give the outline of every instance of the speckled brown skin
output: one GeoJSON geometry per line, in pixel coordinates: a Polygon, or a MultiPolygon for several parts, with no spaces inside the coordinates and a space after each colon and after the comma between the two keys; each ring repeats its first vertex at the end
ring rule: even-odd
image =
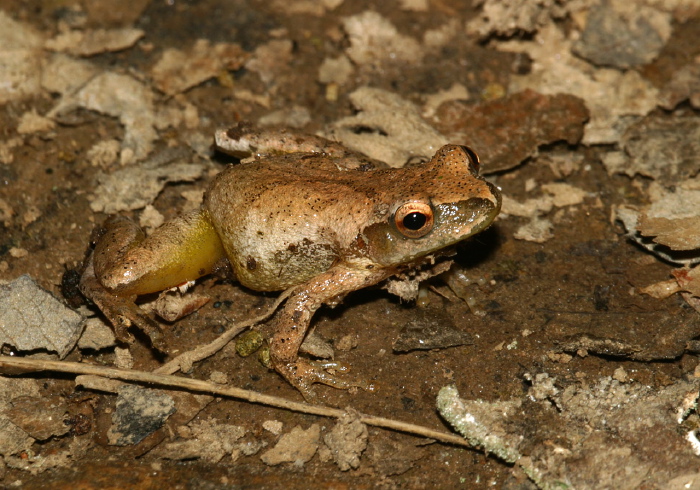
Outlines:
{"type": "Polygon", "coordinates": [[[223,258],[227,258],[238,281],[251,289],[267,291],[295,288],[278,316],[275,333],[270,343],[272,366],[308,399],[313,399],[312,384],[318,382],[342,388],[365,385],[329,375],[319,364],[298,357],[298,351],[314,312],[322,305],[336,302],[348,293],[377,283],[398,272],[421,264],[435,254],[489,226],[500,210],[500,196],[496,188],[479,177],[476,156],[468,149],[454,145],[444,146],[428,163],[401,169],[378,169],[374,162],[318,137],[307,139],[288,133],[246,133],[237,129],[216,132],[217,145],[226,152],[264,151],[267,155],[249,162],[228,167],[212,182],[200,211],[166,223],[147,239],[132,221],[113,217],[106,224],[107,232],[98,243],[84,275],[80,288],[99,305],[124,339],[127,324],[134,323],[148,334],[156,348],[163,341],[154,322],[140,313],[132,303],[136,296],[172,287],[210,273],[223,258]],[[394,219],[399,209],[420,210],[414,222],[394,219]],[[296,153],[281,153],[289,147],[296,153]]]}

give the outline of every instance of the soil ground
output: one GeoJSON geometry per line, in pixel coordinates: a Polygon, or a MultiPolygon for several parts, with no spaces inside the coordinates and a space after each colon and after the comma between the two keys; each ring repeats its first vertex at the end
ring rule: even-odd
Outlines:
{"type": "MultiPolygon", "coordinates": [[[[678,295],[659,300],[640,294],[637,289],[669,278],[671,266],[649,255],[625,236],[623,227],[612,219],[615,205],[646,205],[649,180],[608,173],[601,158],[612,147],[551,140],[512,167],[488,176],[509,197],[523,203],[531,194],[523,183],[564,182],[587,193],[575,206],[551,210],[552,238],[540,243],[514,238],[528,218],[510,215],[460,247],[456,262],[474,282],[468,288],[473,307],[456,297],[439,278],[430,281],[424,301],[404,303],[381,288],[355,292],[336,308],[323,308],[314,318],[315,332],[332,344],[349,335],[357,338],[357,348],[336,353],[336,358],[352,366],[353,373],[378,384],[376,393],[317,388],[327,404],[450,431],[435,409],[436,393],[447,384],[456,384],[462,399],[487,401],[526,400],[535,375],[546,372],[559,389],[591,387],[609,378],[658,390],[693,378],[699,359],[684,346],[700,332],[698,314],[678,295]],[[448,324],[472,337],[470,342],[455,347],[394,353],[391,346],[404,328],[421,321],[448,324]],[[545,160],[562,155],[575,155],[576,166],[564,176],[545,160]],[[620,349],[595,349],[601,339],[614,339],[620,349]]],[[[399,8],[400,2],[347,1],[318,15],[290,13],[276,2],[207,0],[166,2],[118,2],[109,14],[88,9],[88,26],[119,26],[132,8],[143,10],[130,24],[146,32],[137,46],[115,53],[101,53],[89,59],[101,69],[145,74],[165,48],[187,49],[199,38],[239,44],[248,54],[272,39],[292,40],[291,58],[282,69],[270,68],[277,78],[263,83],[258,72],[242,67],[204,82],[175,97],[197,107],[203,135],[244,120],[255,122],[268,113],[301,105],[311,115],[302,130],[312,133],[356,112],[347,95],[360,86],[386,89],[418,104],[422,95],[448,89],[457,80],[473,94],[482,94],[491,86],[507,87],[511,76],[525,70],[519,57],[470,38],[427,55],[414,63],[399,61],[358,69],[330,102],[326,84],[319,82],[318,69],[325,58],[342,55],[349,42],[342,29],[342,19],[370,10],[380,13],[402,34],[417,38],[457,17],[462,24],[479,15],[479,8],[460,1],[434,1],[426,12],[399,8]],[[270,98],[268,107],[232,95],[234,87],[270,98]]],[[[43,395],[59,395],[90,418],[90,451],[68,465],[36,474],[6,467],[2,486],[34,488],[371,488],[376,486],[403,488],[526,488],[532,485],[520,469],[483,452],[437,443],[404,434],[369,428],[369,445],[357,470],[344,471],[317,456],[303,464],[265,465],[258,454],[211,463],[200,460],[174,461],[153,458],[143,445],[121,447],[107,444],[105,434],[116,397],[75,389],[71,376],[41,376],[43,395]]],[[[86,159],[86,152],[99,141],[124,138],[124,127],[112,117],[80,108],[72,121],[63,120],[49,132],[24,136],[10,163],[0,164],[0,197],[12,207],[12,215],[0,227],[0,279],[10,281],[25,273],[58,297],[65,270],[80,269],[94,227],[107,217],[90,209],[99,172],[119,168],[100,168],[86,159]]],[[[212,297],[210,302],[195,313],[168,326],[170,347],[180,351],[214,339],[231,319],[241,320],[259,313],[276,296],[247,290],[227,280],[205,279],[194,290],[212,297]]],[[[285,432],[298,425],[305,429],[317,422],[326,430],[333,421],[218,397],[197,415],[198,420],[210,419],[246,428],[249,438],[274,446],[277,437],[261,428],[266,420],[283,421],[285,432]]],[[[207,380],[212,372],[225,372],[231,385],[295,400],[302,397],[280,377],[251,357],[217,355],[196,364],[190,377],[207,380]]],[[[74,8],[69,2],[0,0],[0,10],[41,32],[55,34],[74,8]]],[[[217,153],[200,180],[169,183],[152,204],[168,220],[185,207],[182,191],[204,190],[217,170],[236,160],[217,153]]],[[[679,46],[692,46],[697,18],[678,25],[655,70],[639,71],[660,87],[664,66],[679,67],[690,60],[679,46]]],[[[45,115],[60,97],[44,93],[0,105],[0,126],[4,140],[16,135],[18,116],[32,110],[45,115]]],[[[552,414],[528,419],[523,407],[521,432],[533,445],[558,445],[566,431],[552,414]]],[[[695,472],[690,446],[683,445],[679,428],[674,440],[650,443],[641,434],[639,445],[671,447],[683,455],[667,467],[669,477],[695,472]]],[[[135,369],[152,370],[161,362],[140,338],[131,348],[135,369]]],[[[109,349],[98,354],[73,351],[66,360],[110,364],[115,356],[109,349]]],[[[71,435],[34,445],[44,455],[66,449],[71,435]]],[[[168,128],[155,143],[156,153],[178,143],[180,129],[168,128]]],[[[570,472],[586,472],[583,455],[578,466],[569,461],[570,472]]],[[[606,438],[590,452],[605,453],[606,438]]],[[[567,20],[559,20],[558,29],[568,30],[567,20]]],[[[672,117],[658,109],[651,117],[672,117]]],[[[692,118],[699,117],[691,107],[684,108],[692,118]]],[[[161,439],[175,438],[161,429],[161,439]]]]}

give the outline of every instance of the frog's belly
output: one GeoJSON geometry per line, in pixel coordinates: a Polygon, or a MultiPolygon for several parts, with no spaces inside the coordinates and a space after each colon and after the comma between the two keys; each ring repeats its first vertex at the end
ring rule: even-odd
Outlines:
{"type": "Polygon", "coordinates": [[[338,259],[337,254],[329,244],[315,243],[307,239],[303,240],[280,247],[268,247],[263,244],[255,248],[248,248],[242,247],[237,249],[229,244],[224,244],[238,282],[254,290],[265,291],[281,290],[295,285],[302,284],[330,268],[338,259]]]}

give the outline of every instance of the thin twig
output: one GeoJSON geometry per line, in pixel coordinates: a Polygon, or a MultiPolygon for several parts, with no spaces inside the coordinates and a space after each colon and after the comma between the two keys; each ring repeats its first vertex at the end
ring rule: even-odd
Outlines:
{"type": "MultiPolygon", "coordinates": [[[[15,374],[19,372],[41,372],[45,371],[60,372],[83,375],[93,375],[113,379],[181,389],[244,400],[250,402],[319,416],[339,418],[347,412],[343,410],[291,401],[281,398],[233,387],[226,387],[208,382],[176,376],[150,373],[142,371],[128,370],[71,362],[39,360],[4,356],[0,356],[0,372],[15,374]]],[[[461,446],[471,447],[465,439],[456,435],[396,420],[360,414],[360,421],[368,425],[390,429],[461,446]]]]}
{"type": "Polygon", "coordinates": [[[262,314],[244,322],[233,325],[230,329],[213,341],[208,344],[200,346],[192,350],[183,353],[153,371],[158,374],[173,374],[180,370],[184,372],[190,372],[194,363],[211,356],[220,350],[242,331],[254,325],[267,319],[274,313],[281,303],[287,299],[295,288],[289,288],[282,293],[270,307],[262,314]]]}

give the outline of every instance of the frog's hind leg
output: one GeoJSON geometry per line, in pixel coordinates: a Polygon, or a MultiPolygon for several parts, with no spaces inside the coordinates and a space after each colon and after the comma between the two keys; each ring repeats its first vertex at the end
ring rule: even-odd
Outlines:
{"type": "Polygon", "coordinates": [[[345,170],[356,169],[364,171],[376,168],[387,168],[386,164],[349,149],[338,142],[317,136],[284,129],[258,129],[243,122],[230,128],[217,130],[215,134],[216,147],[221,151],[240,158],[247,158],[253,155],[259,156],[298,153],[324,155],[333,159],[337,166],[345,170]]]}
{"type": "Polygon", "coordinates": [[[175,218],[156,229],[148,238],[132,219],[121,216],[112,216],[105,223],[106,232],[96,244],[94,252],[94,262],[95,274],[105,288],[119,295],[141,295],[160,291],[180,285],[211,273],[225,254],[223,246],[205,211],[198,211],[175,218]]]}
{"type": "Polygon", "coordinates": [[[81,290],[85,296],[93,300],[113,325],[118,338],[123,341],[131,341],[132,337],[127,332],[128,327],[133,324],[147,334],[156,349],[165,350],[159,325],[143,313],[134,303],[136,296],[160,291],[181,285],[211,273],[225,256],[223,246],[205,211],[198,211],[174,219],[164,224],[147,237],[135,222],[128,218],[120,216],[112,216],[105,223],[105,232],[99,239],[91,256],[81,280],[81,290]]]}
{"type": "Polygon", "coordinates": [[[148,336],[153,347],[162,352],[166,352],[167,348],[161,328],[157,323],[142,312],[134,302],[136,297],[127,297],[116,295],[104,287],[96,276],[94,270],[94,253],[89,257],[81,279],[80,286],[81,292],[88,298],[100,309],[112,325],[116,338],[121,342],[132,343],[134,339],[127,329],[133,324],[148,336]]]}

